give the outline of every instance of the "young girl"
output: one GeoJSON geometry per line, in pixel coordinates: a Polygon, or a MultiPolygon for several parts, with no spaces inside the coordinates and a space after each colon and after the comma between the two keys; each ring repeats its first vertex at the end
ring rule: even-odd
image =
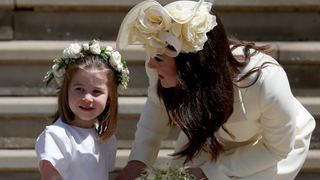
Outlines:
{"type": "Polygon", "coordinates": [[[128,77],[129,72],[125,62],[121,62],[121,56],[117,51],[113,51],[111,47],[100,46],[98,41],[94,40],[87,44],[80,45],[76,44],[71,44],[68,48],[64,50],[62,58],[54,60],[54,64],[52,70],[48,71],[44,81],[48,84],[54,77],[60,86],[58,98],[58,111],[51,117],[54,124],[46,127],[36,141],[36,149],[39,167],[43,180],[50,179],[85,180],[90,179],[108,179],[108,173],[114,169],[116,152],[116,139],[113,134],[115,130],[117,122],[118,100],[117,95],[117,87],[122,89],[127,87],[128,77]]]}
{"type": "Polygon", "coordinates": [[[195,175],[197,179],[222,180],[291,180],[295,178],[306,158],[312,133],[315,127],[315,120],[311,115],[292,94],[286,74],[282,67],[270,55],[270,49],[266,46],[260,47],[250,43],[229,39],[223,25],[215,12],[211,11],[212,3],[203,0],[195,1],[176,1],[163,6],[155,0],[149,0],[136,5],[127,15],[121,25],[117,40],[117,48],[121,49],[130,44],[142,44],[148,55],[146,62],[146,71],[149,78],[148,99],[139,120],[128,164],[116,179],[121,180],[133,179],[139,175],[144,167],[152,165],[155,161],[160,148],[161,141],[166,137],[170,129],[170,125],[176,125],[182,130],[177,140],[173,156],[172,167],[176,165],[190,167],[189,173],[195,175]]]}

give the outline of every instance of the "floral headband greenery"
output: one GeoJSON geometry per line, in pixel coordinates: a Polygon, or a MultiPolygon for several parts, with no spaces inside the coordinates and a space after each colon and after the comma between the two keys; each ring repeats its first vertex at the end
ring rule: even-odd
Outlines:
{"type": "Polygon", "coordinates": [[[78,59],[84,57],[84,55],[97,55],[104,60],[116,71],[117,81],[118,90],[127,89],[128,84],[129,80],[129,71],[125,61],[121,61],[121,56],[118,51],[114,51],[112,47],[108,46],[99,46],[100,40],[94,40],[86,44],[82,44],[82,46],[76,43],[74,44],[70,44],[69,47],[63,50],[62,57],[53,61],[55,64],[53,65],[51,70],[49,70],[44,78],[44,82],[47,82],[47,86],[54,77],[56,81],[61,87],[67,67],[78,59]]]}
{"type": "Polygon", "coordinates": [[[204,2],[204,0],[199,0],[199,2],[191,1],[175,1],[163,7],[161,4],[154,0],[147,0],[140,3],[130,10],[124,19],[121,25],[117,39],[117,49],[122,49],[131,44],[142,44],[147,53],[152,57],[154,57],[158,54],[162,54],[164,53],[172,57],[176,57],[180,52],[185,53],[196,52],[203,49],[204,44],[207,40],[206,33],[213,29],[217,25],[216,16],[210,14],[213,0],[208,0],[211,2],[204,2]]]}

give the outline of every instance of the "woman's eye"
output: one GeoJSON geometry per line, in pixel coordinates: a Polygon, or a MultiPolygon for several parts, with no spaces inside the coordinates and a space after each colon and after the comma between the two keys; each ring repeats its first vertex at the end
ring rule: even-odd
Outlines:
{"type": "Polygon", "coordinates": [[[159,62],[160,62],[164,61],[160,59],[161,58],[155,57],[155,60],[159,62]]]}

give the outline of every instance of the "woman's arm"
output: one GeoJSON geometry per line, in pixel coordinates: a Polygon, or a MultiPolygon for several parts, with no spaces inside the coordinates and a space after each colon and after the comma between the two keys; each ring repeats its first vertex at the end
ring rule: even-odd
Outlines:
{"type": "MultiPolygon", "coordinates": [[[[223,154],[220,158],[217,163],[213,163],[209,162],[203,165],[201,168],[208,177],[214,177],[218,173],[225,174],[221,180],[228,179],[228,177],[246,177],[258,172],[262,171],[276,164],[281,160],[286,158],[293,149],[295,140],[296,128],[296,118],[295,107],[293,99],[294,98],[291,92],[287,77],[283,69],[279,66],[274,66],[263,69],[263,78],[257,82],[259,85],[259,89],[254,93],[259,93],[259,98],[255,100],[258,102],[261,115],[260,119],[260,123],[262,130],[262,138],[255,142],[238,148],[233,152],[229,154],[223,154]]],[[[251,111],[248,108],[247,111],[251,111]]]]}
{"type": "Polygon", "coordinates": [[[62,180],[62,179],[59,173],[53,166],[49,161],[45,160],[44,159],[41,163],[41,165],[42,165],[40,169],[41,169],[42,178],[40,179],[45,180],[62,180]]]}
{"type": "Polygon", "coordinates": [[[141,115],[139,121],[137,125],[137,130],[135,134],[135,140],[132,146],[132,150],[129,158],[129,162],[117,178],[117,180],[121,180],[132,179],[136,178],[141,173],[143,168],[147,166],[152,166],[157,158],[158,153],[160,149],[161,142],[167,135],[171,127],[168,124],[168,116],[166,111],[157,94],[157,84],[158,76],[156,71],[148,68],[147,65],[149,61],[149,56],[147,56],[146,61],[146,71],[149,78],[148,98],[141,115]]]}

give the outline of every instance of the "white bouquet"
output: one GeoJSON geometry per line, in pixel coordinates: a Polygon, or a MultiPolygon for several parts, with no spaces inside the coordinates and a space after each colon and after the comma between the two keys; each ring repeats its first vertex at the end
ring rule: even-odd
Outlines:
{"type": "Polygon", "coordinates": [[[189,174],[186,170],[188,167],[177,168],[175,169],[171,168],[169,164],[168,163],[160,162],[156,162],[155,165],[149,168],[148,167],[144,169],[143,173],[137,178],[134,180],[194,180],[197,178],[193,175],[189,174]]]}

